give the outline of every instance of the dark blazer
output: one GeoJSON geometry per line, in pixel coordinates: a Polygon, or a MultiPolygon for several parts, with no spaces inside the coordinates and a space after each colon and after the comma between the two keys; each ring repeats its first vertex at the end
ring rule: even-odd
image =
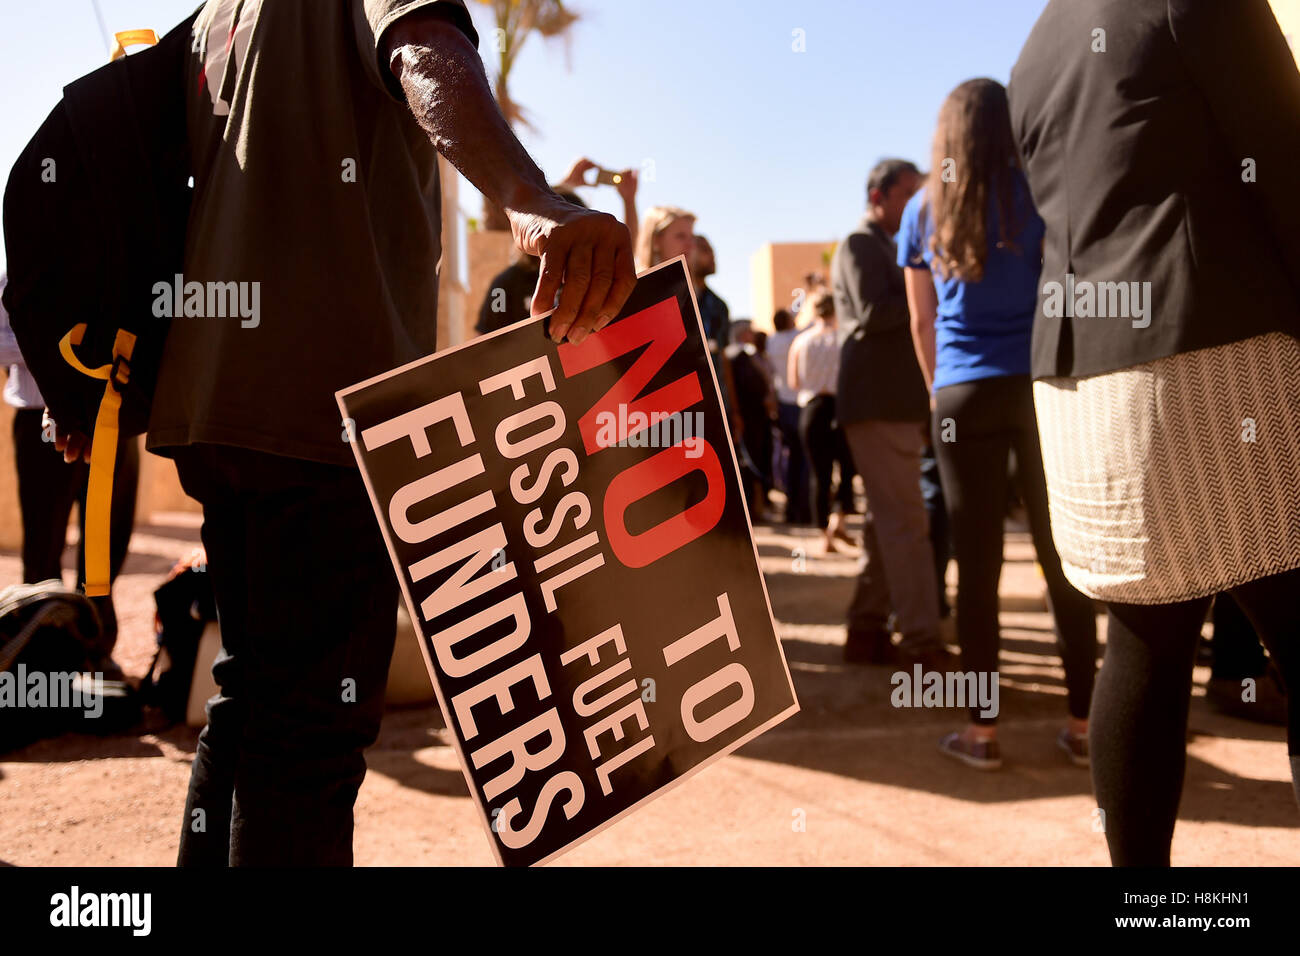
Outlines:
{"type": "Polygon", "coordinates": [[[927,422],[929,415],[929,399],[912,342],[903,273],[896,263],[896,244],[881,226],[864,218],[858,228],[836,247],[831,266],[832,287],[842,348],[836,411],[840,424],[871,420],[927,422]]]}
{"type": "Polygon", "coordinates": [[[1047,225],[1038,317],[1033,334],[1033,375],[1084,377],[1278,330],[1300,334],[1300,194],[1295,173],[1300,159],[1300,73],[1265,0],[1051,0],[1031,33],[1010,78],[1009,93],[1012,122],[1036,206],[1047,225]],[[1151,282],[1149,327],[1135,327],[1132,317],[1091,318],[1048,317],[1043,289],[1051,281],[1064,285],[1069,272],[1078,282],[1151,282]],[[1253,160],[1256,182],[1244,182],[1246,160],[1253,160]],[[1102,29],[1105,52],[1094,49],[1102,29]]]}

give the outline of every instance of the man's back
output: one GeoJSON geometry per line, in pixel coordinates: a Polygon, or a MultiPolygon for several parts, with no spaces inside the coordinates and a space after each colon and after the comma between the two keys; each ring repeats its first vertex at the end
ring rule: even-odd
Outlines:
{"type": "Polygon", "coordinates": [[[928,396],[912,343],[902,270],[895,264],[896,247],[881,225],[866,220],[836,248],[831,265],[831,280],[842,348],[837,410],[841,424],[872,420],[925,422],[929,412],[928,396]]]}
{"type": "MultiPolygon", "coordinates": [[[[184,281],[203,283],[202,305],[184,289],[181,301],[203,315],[178,313],[170,332],[150,428],[150,448],[209,441],[341,465],[353,462],[332,397],[335,390],[428,353],[435,348],[440,196],[435,149],[406,106],[400,90],[379,60],[378,38],[391,21],[414,4],[392,0],[209,0],[196,22],[195,51],[189,67],[189,134],[195,172],[195,195],[188,236],[184,281]],[[243,311],[232,308],[234,287],[213,285],[237,282],[243,311]]],[[[464,29],[475,39],[460,0],[440,0],[462,8],[464,29]]]]}
{"type": "Polygon", "coordinates": [[[1265,0],[1053,0],[1041,15],[1014,69],[1009,90],[1012,119],[1036,205],[1047,225],[1042,283],[1076,281],[1150,283],[1152,312],[1147,319],[1128,314],[1105,318],[1073,318],[1040,313],[1034,331],[1034,374],[1086,376],[1190,350],[1246,338],[1294,321],[1300,277],[1300,198],[1289,179],[1295,156],[1300,154],[1300,78],[1265,0]]]}

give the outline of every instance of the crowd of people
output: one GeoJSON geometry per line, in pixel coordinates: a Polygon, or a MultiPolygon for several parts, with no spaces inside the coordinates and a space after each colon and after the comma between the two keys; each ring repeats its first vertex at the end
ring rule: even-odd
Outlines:
{"type": "MultiPolygon", "coordinates": [[[[1047,591],[1069,693],[1057,740],[1063,758],[1090,769],[1114,862],[1167,865],[1184,772],[1187,717],[1198,639],[1213,602],[1217,693],[1231,702],[1242,679],[1276,673],[1278,688],[1300,685],[1300,239],[1300,199],[1287,174],[1300,146],[1300,75],[1265,3],[1187,4],[1134,0],[1125,13],[1100,0],[1051,0],[1005,86],[987,78],[960,83],[940,106],[928,171],[905,159],[883,159],[868,172],[862,220],[837,246],[827,274],[810,276],[797,314],[778,310],[769,332],[738,322],[708,283],[717,262],[691,211],[663,204],[637,214],[635,171],[618,174],[623,221],[587,208],[576,192],[595,165],[585,158],[550,186],[497,111],[461,0],[383,0],[323,6],[209,2],[199,15],[188,73],[196,193],[186,274],[265,274],[264,303],[300,320],[247,337],[229,322],[177,322],[168,339],[148,447],[175,459],[184,488],[202,503],[223,643],[207,725],[198,742],[180,847],[182,864],[351,862],[352,807],[379,724],[398,593],[367,495],[339,433],[333,391],[432,351],[437,273],[410,264],[438,261],[437,150],[504,211],[520,251],[483,301],[476,330],[487,333],[552,307],[551,338],[579,342],[618,315],[639,271],[685,256],[753,516],[813,528],[827,554],[860,546],[860,563],[844,625],[847,663],[996,674],[999,657],[998,589],[1008,508],[1022,508],[1047,591]],[[296,144],[325,137],[320,153],[344,155],[365,142],[367,185],[338,192],[336,170],[263,161],[229,174],[238,155],[297,156],[296,144]],[[315,112],[253,107],[309,72],[334,119],[323,132],[315,112]],[[1107,314],[1120,285],[1154,285],[1156,319],[1136,307],[1107,314]],[[357,705],[339,711],[336,674],[358,660],[357,705]],[[322,341],[348,344],[291,364],[307,323],[322,341]],[[1109,52],[1100,57],[1088,41],[1098,21],[1110,24],[1109,52]],[[859,485],[866,505],[860,542],[848,531],[859,485]],[[331,69],[308,69],[317,49],[332,51],[331,69]],[[958,570],[954,607],[944,584],[950,559],[958,570]],[[1090,282],[1113,287],[1089,300],[1074,294],[1090,282]],[[1101,672],[1096,614],[1108,616],[1101,672]],[[1044,291],[1054,281],[1068,292],[1062,309],[1044,291]],[[211,810],[205,831],[187,825],[200,807],[211,810]],[[358,337],[358,314],[385,332],[358,337]],[[326,219],[319,197],[338,196],[326,219]]],[[[25,576],[57,576],[62,532],[85,470],[52,479],[32,460],[42,440],[41,396],[11,377],[25,526],[25,576]]],[[[943,753],[977,770],[1002,766],[996,717],[972,707],[967,723],[938,742],[943,753]]],[[[1271,716],[1287,720],[1288,750],[1300,800],[1300,707],[1277,704],[1271,716]]]]}
{"type": "MultiPolygon", "coordinates": [[[[1090,37],[1097,3],[1049,3],[1006,87],[990,78],[963,82],[941,104],[928,174],[907,160],[885,160],[870,171],[863,221],[836,247],[829,284],[812,277],[802,322],[780,310],[770,338],[747,328],[729,347],[717,297],[703,284],[714,263],[706,242],[693,249],[692,276],[728,406],[753,513],[763,516],[772,487],[785,491],[785,521],[818,527],[827,553],[840,548],[859,475],[867,502],[860,571],[846,621],[845,659],[858,662],[994,675],[999,657],[998,591],[1008,504],[1018,502],[1033,541],[1065,670],[1067,712],[1056,741],[1066,760],[1091,768],[1112,857],[1119,864],[1167,864],[1183,776],[1191,676],[1203,623],[1214,606],[1212,699],[1227,711],[1273,721],[1287,710],[1288,750],[1300,800],[1300,709],[1278,700],[1300,680],[1300,511],[1300,445],[1298,197],[1281,172],[1300,147],[1300,127],[1269,118],[1300,116],[1300,82],[1289,50],[1267,7],[1160,9],[1114,22],[1123,47],[1101,59],[1088,43],[1062,44],[1060,36],[1090,37]],[[1151,50],[1171,34],[1194,56],[1212,42],[1229,52],[1197,73],[1151,50]],[[945,572],[950,556],[956,561],[955,654],[947,647],[945,572]],[[1238,287],[1265,289],[1264,304],[1242,321],[1238,287]],[[1108,615],[1106,657],[1098,675],[1097,612],[1108,615]],[[1169,142],[1197,158],[1176,176],[1169,142]],[[1274,163],[1268,184],[1254,176],[1257,160],[1274,163]],[[1159,302],[1141,298],[1155,284],[1159,302]]],[[[939,741],[942,752],[978,770],[1002,766],[995,718],[972,706],[969,724],[939,741]]],[[[639,268],[690,250],[691,215],[658,208],[642,223],[639,268]]]]}

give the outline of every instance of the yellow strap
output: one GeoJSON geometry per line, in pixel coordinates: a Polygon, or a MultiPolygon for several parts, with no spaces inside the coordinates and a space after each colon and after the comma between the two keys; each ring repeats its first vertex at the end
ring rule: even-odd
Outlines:
{"type": "MultiPolygon", "coordinates": [[[[85,323],[79,323],[60,342],[60,351],[67,362],[82,373],[106,382],[104,395],[99,408],[91,444],[91,460],[86,503],[84,552],[85,556],[85,593],[89,596],[107,596],[110,592],[110,540],[112,491],[119,435],[119,419],[121,395],[112,376],[112,364],[91,369],[83,364],[73,352],[73,346],[81,344],[86,328],[85,323]]],[[[120,357],[129,364],[136,338],[131,332],[118,329],[112,352],[115,360],[120,357]]],[[[129,380],[129,365],[119,368],[122,384],[129,380]]]]}
{"type": "Polygon", "coordinates": [[[114,61],[125,55],[127,46],[144,44],[152,46],[157,44],[158,38],[155,31],[150,29],[138,29],[118,32],[114,34],[114,43],[110,52],[110,61],[114,61]]]}
{"type": "Polygon", "coordinates": [[[81,345],[87,327],[86,323],[78,323],[60,341],[59,346],[61,354],[67,363],[81,373],[90,377],[108,381],[112,365],[105,365],[96,369],[92,369],[84,365],[74,352],[72,347],[81,345]]]}

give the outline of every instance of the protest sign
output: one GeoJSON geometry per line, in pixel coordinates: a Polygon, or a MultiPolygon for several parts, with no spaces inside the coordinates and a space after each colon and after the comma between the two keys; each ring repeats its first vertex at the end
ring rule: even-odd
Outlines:
{"type": "Polygon", "coordinates": [[[793,685],[776,635],[714,374],[683,259],[643,274],[623,311],[606,328],[577,345],[551,343],[540,316],[338,392],[338,400],[465,774],[499,861],[514,866],[548,859],[798,711],[793,685]]]}

